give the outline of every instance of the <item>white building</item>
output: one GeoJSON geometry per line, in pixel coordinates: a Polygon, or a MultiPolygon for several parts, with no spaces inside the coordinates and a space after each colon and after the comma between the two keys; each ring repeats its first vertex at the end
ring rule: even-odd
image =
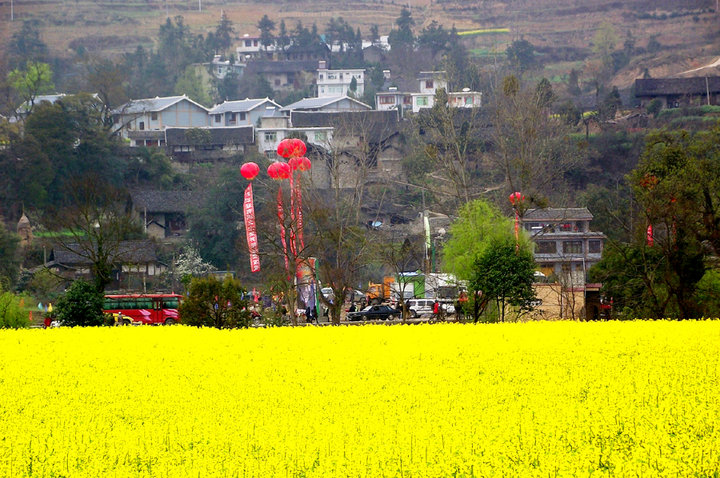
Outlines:
{"type": "Polygon", "coordinates": [[[332,141],[333,127],[329,126],[323,127],[307,127],[295,128],[291,126],[289,117],[265,117],[261,119],[261,126],[255,129],[255,137],[258,151],[267,155],[272,158],[275,158],[278,144],[283,140],[289,137],[296,137],[303,133],[307,139],[307,143],[319,146],[326,150],[330,148],[332,141]]]}
{"type": "Polygon", "coordinates": [[[320,60],[316,78],[317,88],[317,97],[332,97],[345,96],[352,94],[357,97],[361,97],[364,93],[364,79],[365,69],[327,69],[325,60],[320,60]],[[354,79],[356,85],[354,93],[351,88],[354,79]]]}
{"type": "Polygon", "coordinates": [[[208,113],[210,116],[210,125],[213,127],[230,127],[248,125],[258,125],[260,118],[267,116],[278,116],[281,106],[268,98],[256,99],[245,99],[245,100],[227,101],[213,107],[208,113]]]}
{"type": "Polygon", "coordinates": [[[244,34],[240,39],[240,44],[236,48],[236,55],[239,60],[243,60],[255,57],[261,52],[274,52],[276,49],[276,45],[272,44],[266,46],[262,44],[259,36],[252,36],[248,34],[244,34]]]}

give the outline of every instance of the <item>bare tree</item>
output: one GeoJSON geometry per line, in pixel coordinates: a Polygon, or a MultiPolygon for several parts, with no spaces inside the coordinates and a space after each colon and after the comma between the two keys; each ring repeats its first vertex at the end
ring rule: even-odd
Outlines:
{"type": "Polygon", "coordinates": [[[102,292],[112,280],[112,273],[115,266],[125,261],[133,253],[123,241],[140,236],[140,226],[133,216],[129,206],[126,193],[122,190],[114,187],[96,176],[88,176],[71,182],[69,194],[72,198],[72,204],[59,211],[50,222],[51,227],[60,232],[55,242],[56,246],[80,257],[90,263],[90,269],[96,289],[102,292]]]}
{"type": "Polygon", "coordinates": [[[518,79],[512,76],[503,79],[502,91],[498,93],[493,123],[494,160],[498,168],[502,172],[508,191],[521,191],[531,200],[541,205],[545,197],[554,191],[562,191],[566,173],[580,161],[581,153],[577,145],[569,139],[569,129],[560,119],[550,114],[550,106],[555,98],[547,82],[542,81],[534,88],[522,88],[518,79]]]}
{"type": "Polygon", "coordinates": [[[436,92],[435,103],[431,109],[422,111],[413,117],[411,133],[414,137],[412,143],[422,148],[421,155],[426,157],[430,162],[426,177],[429,183],[441,193],[454,199],[450,205],[453,210],[487,190],[488,178],[481,178],[483,154],[490,139],[488,134],[490,117],[480,108],[459,108],[448,105],[448,96],[444,89],[440,89],[436,92]]]}

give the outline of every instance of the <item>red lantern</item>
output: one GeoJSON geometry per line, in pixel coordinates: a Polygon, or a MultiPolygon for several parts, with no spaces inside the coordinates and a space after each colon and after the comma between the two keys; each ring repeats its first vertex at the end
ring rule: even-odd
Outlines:
{"type": "Polygon", "coordinates": [[[269,177],[276,180],[280,179],[278,176],[278,165],[281,164],[277,162],[273,162],[268,166],[267,171],[269,177]]]}
{"type": "Polygon", "coordinates": [[[300,163],[298,169],[301,171],[307,171],[311,169],[311,161],[306,157],[301,157],[300,159],[299,157],[300,163]]]}
{"type": "Polygon", "coordinates": [[[277,154],[283,158],[287,158],[291,157],[293,150],[294,144],[292,139],[283,139],[279,144],[277,148],[277,154]]]}
{"type": "Polygon", "coordinates": [[[286,163],[280,162],[276,162],[277,166],[277,179],[281,180],[290,178],[291,174],[291,170],[289,165],[286,163]]]}
{"type": "Polygon", "coordinates": [[[525,200],[525,196],[521,193],[519,192],[515,192],[511,194],[510,193],[509,199],[510,203],[514,206],[516,206],[525,200]]]}
{"type": "Polygon", "coordinates": [[[304,156],[307,150],[305,143],[299,139],[292,139],[291,142],[291,146],[292,156],[297,157],[304,156]]]}
{"type": "Polygon", "coordinates": [[[303,158],[296,157],[292,157],[288,160],[288,164],[293,171],[298,170],[301,164],[301,159],[303,158]]]}
{"type": "Polygon", "coordinates": [[[242,165],[240,169],[241,175],[246,179],[251,181],[259,174],[260,168],[255,162],[249,162],[242,165]]]}

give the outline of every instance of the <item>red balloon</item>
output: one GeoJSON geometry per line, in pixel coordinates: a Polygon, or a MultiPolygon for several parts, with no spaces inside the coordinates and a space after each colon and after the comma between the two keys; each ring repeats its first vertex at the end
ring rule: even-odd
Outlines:
{"type": "Polygon", "coordinates": [[[302,158],[296,157],[292,157],[288,160],[288,164],[293,171],[299,169],[301,162],[302,158]]]}
{"type": "Polygon", "coordinates": [[[301,157],[300,160],[300,164],[298,168],[301,171],[307,171],[311,169],[311,161],[306,157],[301,157]]]}
{"type": "Polygon", "coordinates": [[[304,156],[307,150],[307,148],[305,144],[302,140],[298,139],[293,139],[291,144],[292,146],[292,156],[299,157],[304,156]]]}
{"type": "Polygon", "coordinates": [[[260,169],[256,163],[252,162],[247,162],[241,166],[240,171],[241,174],[245,179],[250,180],[254,179],[259,173],[260,169]]]}
{"type": "Polygon", "coordinates": [[[291,170],[290,166],[286,163],[280,162],[276,162],[277,166],[277,179],[281,179],[280,180],[289,178],[291,175],[291,170]]]}
{"type": "Polygon", "coordinates": [[[292,154],[294,145],[292,139],[284,139],[278,144],[277,151],[278,155],[284,158],[289,158],[292,154]]]}
{"type": "Polygon", "coordinates": [[[518,192],[513,192],[515,193],[510,194],[509,199],[510,203],[514,206],[524,201],[525,197],[522,193],[518,192]]]}

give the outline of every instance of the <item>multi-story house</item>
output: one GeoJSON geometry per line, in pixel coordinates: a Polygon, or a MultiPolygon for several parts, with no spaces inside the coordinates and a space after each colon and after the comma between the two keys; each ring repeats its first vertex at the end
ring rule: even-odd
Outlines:
{"type": "Polygon", "coordinates": [[[227,101],[215,106],[209,110],[210,122],[210,127],[230,127],[259,125],[260,118],[267,116],[277,116],[281,106],[268,98],[258,99],[246,99],[245,100],[227,101]]]}
{"type": "Polygon", "coordinates": [[[313,84],[317,65],[316,60],[285,60],[281,61],[263,60],[254,60],[248,62],[244,75],[252,77],[256,75],[265,79],[275,91],[287,92],[301,90],[313,84]]]}
{"type": "Polygon", "coordinates": [[[262,52],[274,52],[277,47],[273,44],[267,46],[262,44],[259,36],[252,36],[248,34],[244,34],[240,39],[240,44],[236,48],[236,56],[240,59],[250,59],[257,56],[262,52]]]}
{"type": "MultiPolygon", "coordinates": [[[[385,111],[397,109],[403,112],[411,111],[416,113],[423,109],[432,107],[435,103],[435,96],[438,89],[442,88],[447,91],[446,71],[421,72],[418,76],[416,86],[412,91],[401,90],[390,82],[390,71],[384,71],[387,86],[383,91],[376,93],[376,109],[385,111]]],[[[448,106],[469,108],[482,106],[482,93],[473,91],[465,87],[461,92],[448,92],[448,106]]]]}
{"type": "Polygon", "coordinates": [[[114,124],[114,130],[120,132],[121,137],[130,140],[132,146],[162,146],[166,143],[164,130],[169,127],[207,127],[209,123],[208,109],[203,106],[184,96],[161,97],[133,100],[115,109],[111,112],[114,124]]]}
{"type": "Polygon", "coordinates": [[[357,97],[361,97],[364,93],[364,69],[327,69],[327,61],[321,60],[318,67],[316,80],[318,97],[336,97],[347,96],[351,94],[357,97]],[[355,86],[354,92],[352,89],[353,82],[355,86]]]}
{"type": "Polygon", "coordinates": [[[590,231],[590,223],[593,217],[589,210],[584,208],[560,208],[530,209],[525,212],[521,220],[523,228],[529,233],[535,245],[534,258],[541,272],[547,277],[553,277],[563,284],[569,286],[585,285],[587,278],[587,271],[600,260],[606,236],[601,232],[590,231]]]}

